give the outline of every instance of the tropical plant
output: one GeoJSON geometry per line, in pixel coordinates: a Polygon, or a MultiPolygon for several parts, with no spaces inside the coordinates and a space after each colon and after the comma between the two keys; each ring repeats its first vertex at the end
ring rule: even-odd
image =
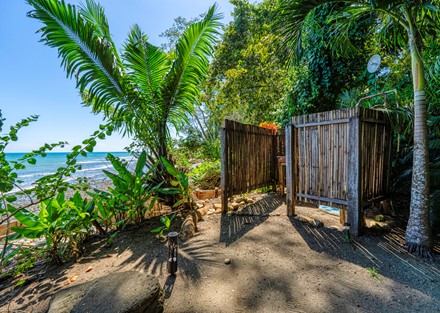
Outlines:
{"type": "Polygon", "coordinates": [[[160,217],[160,221],[163,225],[160,226],[150,231],[153,233],[156,233],[158,237],[162,237],[164,232],[165,231],[169,231],[171,227],[171,224],[174,219],[176,215],[177,214],[172,214],[171,217],[165,216],[167,215],[163,216],[160,217]]]}
{"type": "Polygon", "coordinates": [[[301,41],[304,35],[304,27],[307,17],[319,8],[329,5],[333,5],[332,15],[333,29],[330,37],[338,40],[339,45],[348,50],[352,46],[348,39],[348,32],[359,19],[374,13],[377,19],[374,19],[376,30],[384,44],[391,49],[410,49],[414,97],[414,149],[410,215],[406,235],[406,244],[409,251],[422,255],[429,255],[432,247],[432,239],[429,218],[428,137],[426,110],[425,83],[425,68],[421,52],[427,44],[435,42],[435,36],[440,32],[440,9],[438,1],[366,0],[282,0],[277,26],[285,46],[292,57],[301,47],[301,41]]]}
{"type": "Polygon", "coordinates": [[[221,15],[217,13],[217,5],[211,6],[202,20],[189,25],[177,42],[176,46],[169,55],[148,42],[147,35],[143,33],[138,25],[132,26],[121,53],[118,52],[110,34],[109,26],[103,7],[91,0],[86,0],[84,4],[77,7],[66,3],[62,0],[26,0],[34,9],[28,13],[29,17],[36,18],[44,24],[40,31],[43,41],[48,45],[57,49],[61,58],[61,63],[69,77],[75,77],[77,85],[86,106],[90,106],[95,113],[101,112],[121,130],[126,134],[134,135],[157,161],[162,157],[169,159],[170,124],[177,128],[187,121],[187,115],[191,113],[200,93],[200,85],[207,73],[209,59],[219,31],[221,15]]]}
{"type": "MultiPolygon", "coordinates": [[[[19,234],[18,238],[23,237],[32,239],[44,237],[51,257],[55,261],[61,264],[63,260],[72,256],[76,257],[80,255],[80,244],[87,236],[91,232],[92,226],[92,219],[94,208],[94,202],[83,198],[77,191],[69,200],[66,200],[64,193],[59,193],[56,198],[46,200],[40,203],[38,215],[26,209],[19,210],[14,216],[23,226],[11,227],[15,233],[19,234]]],[[[11,212],[15,212],[16,208],[9,204],[7,209],[11,212]]]]}
{"type": "Polygon", "coordinates": [[[221,163],[219,159],[215,161],[205,161],[201,164],[192,169],[188,175],[195,186],[202,189],[214,189],[220,186],[221,172],[221,163]]]}
{"type": "Polygon", "coordinates": [[[98,209],[102,218],[107,220],[117,215],[108,212],[109,209],[118,211],[123,214],[118,218],[118,222],[124,221],[121,217],[125,217],[127,222],[131,222],[140,223],[144,221],[146,213],[152,210],[155,204],[157,199],[156,195],[161,185],[152,183],[152,179],[157,165],[146,168],[147,160],[147,155],[144,150],[139,156],[133,173],[130,171],[128,163],[108,153],[107,158],[112,164],[117,174],[104,170],[103,171],[112,181],[114,186],[109,188],[109,192],[98,191],[94,195],[103,200],[106,204],[101,203],[98,209]]]}
{"type": "Polygon", "coordinates": [[[175,207],[183,206],[188,209],[193,210],[194,208],[192,200],[192,195],[193,191],[189,183],[188,175],[175,169],[173,165],[168,161],[162,157],[162,163],[165,167],[167,171],[174,179],[170,182],[173,187],[163,188],[159,191],[163,194],[175,195],[179,195],[181,198],[172,206],[175,207]]]}

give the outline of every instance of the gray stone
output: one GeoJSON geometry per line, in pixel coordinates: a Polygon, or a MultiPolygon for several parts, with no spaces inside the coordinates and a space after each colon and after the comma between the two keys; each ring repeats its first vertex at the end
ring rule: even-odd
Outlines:
{"type": "Polygon", "coordinates": [[[164,298],[164,294],[158,280],[154,275],[132,271],[126,272],[112,273],[108,275],[89,282],[74,286],[57,292],[51,301],[48,313],[81,313],[90,312],[99,313],[103,312],[108,313],[150,313],[163,312],[164,298]]]}

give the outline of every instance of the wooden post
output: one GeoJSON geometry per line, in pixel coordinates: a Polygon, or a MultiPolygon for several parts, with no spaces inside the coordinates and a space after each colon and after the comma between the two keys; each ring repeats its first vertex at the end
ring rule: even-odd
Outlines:
{"type": "Polygon", "coordinates": [[[297,180],[296,175],[297,160],[296,157],[296,134],[294,125],[291,124],[286,126],[285,135],[286,147],[286,185],[287,189],[286,194],[287,216],[291,216],[295,215],[296,189],[297,180]]]}
{"type": "Polygon", "coordinates": [[[220,130],[221,142],[221,202],[222,212],[226,212],[228,207],[228,153],[227,130],[227,126],[228,124],[226,119],[224,125],[220,130]]]}
{"type": "Polygon", "coordinates": [[[278,164],[277,163],[277,134],[273,134],[272,137],[272,152],[271,165],[272,163],[271,169],[272,187],[272,191],[275,192],[276,192],[277,184],[277,178],[276,180],[277,174],[277,168],[278,164]]]}
{"type": "Polygon", "coordinates": [[[360,235],[362,224],[362,209],[361,205],[362,201],[362,170],[361,166],[362,162],[362,155],[360,150],[361,144],[361,116],[360,115],[351,117],[349,121],[349,133],[348,176],[348,221],[350,224],[350,233],[353,237],[357,237],[360,235]]]}

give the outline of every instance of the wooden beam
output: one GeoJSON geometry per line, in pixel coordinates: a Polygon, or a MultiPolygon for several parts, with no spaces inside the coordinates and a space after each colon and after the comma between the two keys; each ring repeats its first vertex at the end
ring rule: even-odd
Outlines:
{"type": "Polygon", "coordinates": [[[308,127],[319,126],[327,125],[344,123],[348,123],[349,121],[348,117],[343,119],[339,119],[326,121],[314,122],[307,123],[301,124],[295,124],[295,127],[298,128],[308,127]]]}
{"type": "Polygon", "coordinates": [[[362,176],[362,170],[361,166],[362,162],[361,145],[361,116],[355,116],[350,118],[349,127],[349,140],[348,169],[348,221],[350,225],[350,235],[357,238],[361,233],[362,221],[362,209],[361,205],[362,199],[362,176]]]}
{"type": "Polygon", "coordinates": [[[295,215],[296,189],[297,180],[296,173],[297,162],[296,151],[296,133],[294,125],[287,125],[285,133],[286,147],[286,188],[287,186],[286,196],[287,216],[291,216],[295,215]]]}
{"type": "Polygon", "coordinates": [[[329,197],[310,195],[311,194],[296,193],[297,197],[300,197],[315,200],[320,201],[329,202],[342,205],[348,205],[348,200],[339,199],[335,198],[329,198],[329,197]]]}
{"type": "Polygon", "coordinates": [[[377,124],[387,125],[386,121],[382,120],[375,119],[371,118],[362,118],[362,122],[377,124]]]}

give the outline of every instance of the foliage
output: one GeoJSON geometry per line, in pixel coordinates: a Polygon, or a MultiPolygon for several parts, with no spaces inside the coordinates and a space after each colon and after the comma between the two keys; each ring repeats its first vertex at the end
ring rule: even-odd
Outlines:
{"type": "Polygon", "coordinates": [[[219,159],[215,161],[205,161],[201,164],[197,166],[188,174],[191,178],[191,179],[195,186],[201,189],[214,189],[220,186],[221,170],[221,163],[219,159]]]}
{"type": "Polygon", "coordinates": [[[161,161],[164,165],[168,173],[175,179],[171,181],[172,187],[164,188],[160,190],[161,193],[167,195],[178,195],[182,198],[176,202],[173,206],[174,207],[184,206],[188,209],[193,209],[192,200],[192,193],[193,191],[189,184],[189,179],[186,174],[175,169],[173,165],[162,157],[161,161]]]}
{"type": "Polygon", "coordinates": [[[308,17],[327,6],[332,5],[331,17],[332,25],[331,38],[335,39],[332,45],[336,51],[350,50],[353,45],[350,39],[349,32],[355,24],[370,16],[374,17],[371,26],[376,35],[386,48],[395,53],[409,48],[411,57],[411,69],[414,97],[414,135],[413,168],[411,195],[411,209],[406,232],[406,241],[407,249],[420,255],[431,257],[432,240],[429,224],[429,213],[428,138],[425,89],[425,66],[422,51],[437,40],[437,36],[440,31],[440,11],[438,1],[377,1],[363,0],[359,1],[319,0],[283,0],[279,12],[279,18],[277,24],[289,55],[298,57],[308,17]]]}
{"type": "Polygon", "coordinates": [[[380,279],[379,269],[375,267],[370,267],[372,268],[367,268],[367,270],[372,278],[379,279],[380,279]]]}
{"type": "Polygon", "coordinates": [[[234,0],[233,20],[226,28],[223,36],[223,40],[216,51],[208,79],[205,85],[201,101],[205,103],[215,124],[219,127],[225,117],[246,123],[257,124],[263,121],[275,119],[283,101],[283,96],[287,83],[289,75],[275,53],[275,44],[277,35],[273,33],[270,26],[272,18],[272,14],[278,5],[278,1],[264,1],[258,4],[252,4],[246,0],[234,0]]]}
{"type": "MultiPolygon", "coordinates": [[[[305,30],[296,47],[289,47],[283,40],[279,45],[278,54],[292,65],[291,69],[292,85],[290,86],[280,122],[284,122],[291,116],[337,109],[338,103],[338,98],[344,91],[366,83],[368,76],[365,69],[365,65],[369,54],[364,45],[369,34],[372,17],[366,16],[356,23],[347,35],[359,48],[349,55],[346,51],[335,53],[334,43],[331,39],[334,22],[331,14],[341,4],[332,4],[318,7],[308,15],[303,24],[305,30]],[[292,53],[296,58],[296,62],[292,62],[292,53]]],[[[282,14],[275,30],[280,34],[279,39],[284,40],[291,34],[288,30],[282,14]]]]}
{"type": "Polygon", "coordinates": [[[149,152],[157,161],[161,157],[169,158],[170,125],[178,128],[187,121],[187,115],[192,113],[200,92],[200,86],[207,73],[209,59],[218,35],[220,14],[218,14],[216,5],[212,6],[201,21],[190,24],[176,43],[175,49],[168,55],[159,48],[149,43],[147,37],[136,24],[132,27],[125,42],[121,54],[119,54],[111,37],[109,26],[103,7],[91,0],[77,7],[62,1],[26,0],[34,9],[27,15],[43,23],[40,33],[44,42],[48,45],[57,49],[63,66],[68,76],[76,78],[78,88],[86,105],[92,107],[93,112],[102,112],[108,120],[125,133],[133,135],[149,152]]]}
{"type": "Polygon", "coordinates": [[[160,226],[150,231],[153,233],[157,233],[157,237],[162,237],[165,230],[166,231],[168,232],[170,230],[171,224],[176,215],[177,214],[172,214],[171,217],[166,216],[162,216],[160,217],[160,221],[163,225],[160,226]]]}
{"type": "Polygon", "coordinates": [[[6,224],[6,237],[3,243],[0,264],[1,271],[6,263],[5,260],[10,258],[11,253],[9,241],[15,238],[8,236],[10,229],[10,219],[18,215],[22,214],[21,211],[25,212],[28,207],[47,201],[55,197],[57,193],[62,195],[68,189],[81,189],[86,180],[82,179],[78,179],[78,184],[70,184],[65,178],[72,175],[81,169],[81,165],[76,163],[78,156],[87,156],[87,153],[92,152],[97,140],[104,139],[113,132],[113,125],[100,125],[100,129],[94,132],[91,137],[83,141],[82,145],[78,145],[72,148],[72,152],[67,154],[65,166],[60,167],[52,174],[47,175],[37,180],[32,189],[25,189],[21,187],[22,182],[19,178],[19,173],[28,167],[36,164],[40,158],[46,157],[47,153],[57,147],[63,147],[67,142],[61,142],[53,144],[45,144],[40,148],[25,154],[19,159],[15,161],[7,161],[5,150],[11,142],[17,141],[19,132],[22,128],[30,125],[30,123],[37,121],[38,116],[31,116],[11,126],[9,132],[0,136],[0,225],[6,224]],[[16,205],[17,199],[21,199],[20,205],[16,205]]]}
{"type": "Polygon", "coordinates": [[[103,220],[107,222],[116,216],[117,222],[131,222],[140,223],[144,221],[146,212],[151,211],[155,204],[157,199],[156,194],[161,186],[151,182],[155,169],[157,165],[152,166],[145,171],[147,162],[146,150],[139,155],[133,174],[128,167],[128,163],[110,154],[107,155],[107,159],[112,163],[113,167],[117,174],[104,170],[102,171],[113,181],[114,187],[109,187],[109,192],[98,191],[94,194],[95,198],[101,200],[98,209],[103,220]]]}
{"type": "MultiPolygon", "coordinates": [[[[12,229],[15,233],[19,234],[18,238],[24,237],[32,239],[44,237],[52,260],[62,263],[63,260],[72,257],[78,257],[80,253],[79,245],[91,231],[94,206],[94,202],[83,198],[77,191],[68,201],[63,193],[58,194],[56,198],[46,200],[40,203],[38,216],[25,208],[17,212],[13,216],[24,226],[12,227],[12,229]]],[[[8,210],[11,212],[17,211],[15,207],[8,205],[8,210]]]]}

